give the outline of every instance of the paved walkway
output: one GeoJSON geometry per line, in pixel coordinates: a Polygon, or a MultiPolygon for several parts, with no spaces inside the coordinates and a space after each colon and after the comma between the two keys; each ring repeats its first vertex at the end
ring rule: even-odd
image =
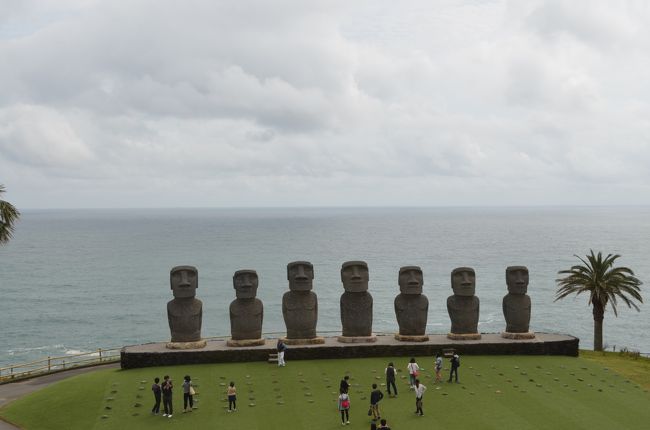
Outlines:
{"type": "MultiPolygon", "coordinates": [[[[0,385],[0,408],[13,401],[28,394],[46,387],[54,383],[67,378],[81,374],[96,371],[101,369],[120,368],[120,362],[108,364],[64,371],[56,373],[33,378],[17,382],[0,385]]],[[[0,430],[18,430],[18,428],[0,419],[0,430]]]]}

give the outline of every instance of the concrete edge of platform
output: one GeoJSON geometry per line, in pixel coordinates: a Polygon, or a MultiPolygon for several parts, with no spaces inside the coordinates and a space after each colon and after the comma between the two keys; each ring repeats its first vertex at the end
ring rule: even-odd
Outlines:
{"type": "MultiPolygon", "coordinates": [[[[326,338],[324,344],[291,346],[286,353],[288,358],[295,360],[357,358],[392,356],[433,356],[444,349],[454,349],[461,354],[474,355],[553,355],[578,356],[579,339],[573,336],[539,333],[535,339],[504,339],[498,334],[485,334],[481,340],[452,341],[441,335],[431,335],[428,342],[401,342],[394,339],[394,335],[379,335],[376,343],[338,343],[335,336],[326,338]]],[[[274,346],[267,344],[254,347],[226,347],[222,342],[197,350],[171,350],[164,348],[164,343],[155,343],[123,347],[121,353],[121,368],[126,369],[161,366],[231,362],[239,362],[268,361],[269,354],[276,353],[274,346]]]]}

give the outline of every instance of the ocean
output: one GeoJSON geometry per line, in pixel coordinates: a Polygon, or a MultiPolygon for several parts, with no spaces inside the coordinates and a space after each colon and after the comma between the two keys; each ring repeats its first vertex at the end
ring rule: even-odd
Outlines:
{"type": "MultiPolygon", "coordinates": [[[[339,299],[341,294],[340,267],[345,260],[366,260],[370,270],[370,292],[374,299],[374,331],[391,332],[398,330],[392,303],[399,291],[397,279],[400,266],[419,265],[424,272],[424,293],[429,298],[428,333],[448,333],[450,326],[445,299],[451,294],[450,273],[455,267],[468,266],[476,270],[476,294],[480,299],[480,332],[499,332],[506,328],[500,303],[506,293],[505,268],[511,265],[526,265],[531,275],[528,291],[532,301],[531,330],[579,336],[581,349],[593,347],[593,322],[587,296],[571,297],[554,303],[557,271],[569,268],[592,249],[622,255],[617,264],[632,268],[641,280],[644,298],[650,282],[650,207],[520,207],[512,208],[338,208],[23,210],[13,241],[0,248],[0,366],[51,356],[169,339],[165,304],[172,299],[168,272],[176,265],[194,265],[200,274],[197,297],[203,301],[203,337],[229,335],[228,304],[235,298],[231,276],[238,269],[255,269],[259,276],[258,296],[264,303],[264,332],[283,332],[281,297],[288,288],[285,265],[294,260],[308,260],[315,266],[314,290],[319,299],[319,332],[340,332],[339,299]]],[[[618,319],[609,308],[605,314],[604,345],[650,353],[650,318],[645,304],[638,313],[620,303],[618,319]]]]}

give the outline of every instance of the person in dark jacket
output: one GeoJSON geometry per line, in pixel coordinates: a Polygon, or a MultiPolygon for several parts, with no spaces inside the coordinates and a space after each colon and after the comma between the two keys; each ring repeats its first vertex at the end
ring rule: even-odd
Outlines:
{"type": "Polygon", "coordinates": [[[173,413],[172,398],[173,383],[169,376],[165,374],[163,382],[161,386],[163,406],[164,406],[164,412],[163,416],[166,417],[171,418],[173,413]]]}
{"type": "Polygon", "coordinates": [[[348,380],[349,382],[349,376],[347,375],[346,374],[342,380],[341,379],[340,386],[340,392],[348,394],[349,386],[350,386],[348,380]]]}
{"type": "Polygon", "coordinates": [[[151,389],[153,393],[155,401],[155,403],[152,409],[152,414],[157,415],[159,414],[160,407],[161,401],[161,388],[159,384],[160,380],[157,376],[152,385],[151,389]]]}
{"type": "Polygon", "coordinates": [[[391,361],[385,370],[386,380],[387,391],[389,396],[391,396],[391,385],[393,389],[396,397],[398,393],[395,381],[396,381],[396,368],[395,370],[394,365],[391,361]]]}
{"type": "Polygon", "coordinates": [[[277,342],[276,349],[277,349],[278,365],[279,367],[283,367],[286,365],[284,357],[286,352],[287,348],[286,344],[283,342],[281,338],[279,338],[277,342]]]}
{"type": "Polygon", "coordinates": [[[372,388],[373,390],[370,395],[370,408],[372,412],[372,416],[375,421],[380,419],[379,403],[383,398],[383,393],[377,388],[377,384],[372,384],[372,388]]]}
{"type": "Polygon", "coordinates": [[[450,361],[451,366],[450,375],[448,380],[448,384],[452,382],[452,376],[456,375],[455,376],[455,382],[457,383],[459,382],[458,377],[458,368],[460,365],[460,358],[458,354],[454,353],[450,361]]]}

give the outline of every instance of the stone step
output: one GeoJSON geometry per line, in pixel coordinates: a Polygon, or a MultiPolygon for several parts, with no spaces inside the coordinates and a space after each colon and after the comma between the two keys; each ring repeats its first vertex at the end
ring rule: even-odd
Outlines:
{"type": "Polygon", "coordinates": [[[276,353],[270,353],[269,355],[268,362],[271,363],[277,363],[278,361],[278,354],[276,353]]]}

